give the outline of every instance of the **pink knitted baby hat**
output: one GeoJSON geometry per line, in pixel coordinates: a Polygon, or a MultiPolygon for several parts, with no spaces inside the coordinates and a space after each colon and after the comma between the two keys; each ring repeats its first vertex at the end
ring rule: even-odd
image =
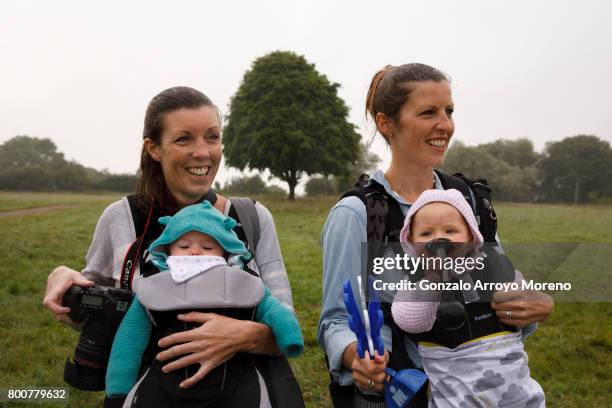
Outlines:
{"type": "Polygon", "coordinates": [[[450,204],[454,207],[461,213],[469,227],[474,243],[483,243],[483,238],[478,228],[477,222],[470,206],[462,194],[462,193],[455,189],[442,190],[440,189],[431,189],[423,192],[411,206],[405,218],[404,225],[400,233],[400,242],[407,242],[410,234],[411,219],[416,212],[424,206],[433,202],[442,202],[450,204]]]}

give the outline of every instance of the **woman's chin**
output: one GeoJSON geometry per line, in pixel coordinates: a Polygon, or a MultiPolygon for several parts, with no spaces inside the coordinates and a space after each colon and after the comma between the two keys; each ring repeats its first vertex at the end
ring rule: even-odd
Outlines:
{"type": "Polygon", "coordinates": [[[210,189],[210,184],[201,185],[196,188],[190,188],[189,192],[185,192],[176,200],[183,206],[187,205],[191,205],[197,203],[204,195],[208,193],[210,189]]]}
{"type": "Polygon", "coordinates": [[[445,159],[445,155],[443,154],[439,154],[441,155],[435,155],[430,157],[428,161],[428,167],[439,168],[443,166],[445,159]]]}
{"type": "Polygon", "coordinates": [[[197,176],[191,175],[189,182],[189,187],[192,193],[197,194],[201,192],[204,194],[211,188],[214,179],[208,175],[204,176],[197,176]]]}

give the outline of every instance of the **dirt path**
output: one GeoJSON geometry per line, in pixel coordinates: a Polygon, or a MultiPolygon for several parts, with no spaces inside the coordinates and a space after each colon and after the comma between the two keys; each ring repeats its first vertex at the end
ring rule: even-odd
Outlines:
{"type": "Polygon", "coordinates": [[[16,217],[33,215],[46,213],[58,210],[73,208],[82,207],[84,204],[72,204],[70,205],[59,205],[40,207],[26,209],[22,209],[5,211],[0,211],[0,218],[16,217]]]}

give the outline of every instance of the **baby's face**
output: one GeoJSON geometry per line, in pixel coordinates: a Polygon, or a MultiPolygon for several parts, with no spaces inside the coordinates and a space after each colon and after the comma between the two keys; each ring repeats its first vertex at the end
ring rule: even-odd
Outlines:
{"type": "Polygon", "coordinates": [[[468,226],[465,220],[461,214],[456,208],[449,204],[441,202],[432,202],[419,209],[413,216],[411,227],[411,233],[409,239],[411,243],[419,243],[428,242],[435,239],[445,238],[453,242],[468,243],[472,241],[472,237],[468,226]]]}
{"type": "Polygon", "coordinates": [[[208,235],[196,231],[192,231],[183,235],[169,246],[169,256],[199,256],[203,255],[218,256],[223,256],[224,251],[217,241],[208,235]]]}

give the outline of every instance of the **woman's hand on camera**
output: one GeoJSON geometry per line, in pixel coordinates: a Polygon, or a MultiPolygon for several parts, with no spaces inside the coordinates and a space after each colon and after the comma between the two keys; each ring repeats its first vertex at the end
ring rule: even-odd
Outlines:
{"type": "Polygon", "coordinates": [[[195,374],[181,383],[180,388],[188,388],[202,379],[214,368],[231,358],[235,353],[244,351],[265,354],[278,354],[273,335],[270,329],[263,324],[250,321],[238,320],[213,313],[191,312],[177,317],[181,320],[194,323],[202,323],[202,326],[183,332],[176,333],[161,339],[158,343],[160,347],[170,347],[157,355],[157,360],[164,361],[179,356],[184,356],[163,366],[162,370],[167,373],[199,362],[200,368],[195,374]]]}
{"type": "Polygon", "coordinates": [[[65,266],[59,266],[52,271],[48,277],[46,289],[42,304],[46,308],[50,311],[58,321],[69,324],[75,324],[68,316],[70,308],[62,306],[62,299],[64,295],[72,285],[76,285],[86,287],[93,287],[95,283],[83,277],[81,273],[69,268],[65,266]]]}
{"type": "Polygon", "coordinates": [[[552,312],[554,308],[554,303],[551,297],[547,294],[533,290],[524,290],[514,291],[511,290],[507,291],[499,291],[494,293],[491,305],[496,312],[497,317],[505,324],[522,328],[532,323],[545,321],[552,312]]]}

